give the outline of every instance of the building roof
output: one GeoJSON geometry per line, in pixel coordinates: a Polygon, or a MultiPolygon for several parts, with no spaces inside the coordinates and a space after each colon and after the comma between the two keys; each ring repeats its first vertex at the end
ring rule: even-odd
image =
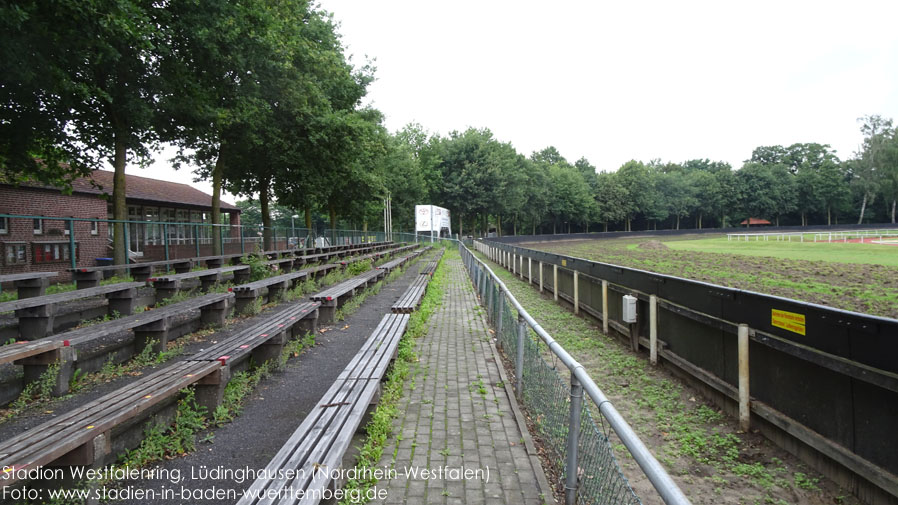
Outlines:
{"type": "Polygon", "coordinates": [[[756,218],[748,218],[747,220],[743,220],[740,224],[743,225],[747,224],[752,225],[768,225],[773,224],[769,221],[764,219],[756,218]]]}
{"type": "MultiPolygon", "coordinates": [[[[200,207],[211,209],[213,197],[189,185],[126,174],[126,199],[200,207]]],[[[102,170],[94,170],[90,178],[79,178],[73,181],[72,186],[73,192],[80,193],[97,194],[112,193],[114,172],[102,170]],[[91,184],[91,179],[96,185],[91,184]]],[[[235,210],[239,212],[239,208],[229,203],[222,201],[220,205],[221,210],[235,210]]]]}

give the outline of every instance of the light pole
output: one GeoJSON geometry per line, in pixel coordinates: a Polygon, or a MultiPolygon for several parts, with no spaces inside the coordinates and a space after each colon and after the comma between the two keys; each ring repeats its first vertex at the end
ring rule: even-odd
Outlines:
{"type": "Polygon", "coordinates": [[[300,217],[294,213],[292,216],[291,214],[291,220],[292,236],[294,240],[294,247],[298,244],[298,240],[296,240],[295,223],[294,219],[300,217]]]}

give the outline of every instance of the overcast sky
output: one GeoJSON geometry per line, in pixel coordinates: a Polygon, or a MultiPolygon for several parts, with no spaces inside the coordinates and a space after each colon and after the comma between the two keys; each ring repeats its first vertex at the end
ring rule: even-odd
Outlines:
{"type": "MultiPolygon", "coordinates": [[[[445,134],[470,127],[489,128],[499,140],[510,142],[524,155],[553,144],[571,163],[584,156],[600,170],[613,171],[630,159],[676,161],[698,158],[727,161],[738,169],[756,146],[813,142],[830,144],[842,159],[850,157],[861,141],[857,118],[871,113],[898,119],[898,1],[735,2],[541,1],[322,0],[321,7],[333,13],[355,65],[375,58],[376,80],[370,87],[366,101],[383,112],[391,133],[414,121],[433,133],[445,134]]],[[[162,161],[149,172],[131,172],[190,183],[189,173],[168,173],[162,161]]]]}

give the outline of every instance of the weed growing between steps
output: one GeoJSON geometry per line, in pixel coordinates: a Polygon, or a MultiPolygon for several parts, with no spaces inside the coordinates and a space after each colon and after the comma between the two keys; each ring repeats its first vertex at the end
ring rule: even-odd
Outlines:
{"type": "Polygon", "coordinates": [[[28,383],[24,388],[17,399],[10,404],[8,408],[0,410],[0,423],[4,422],[9,419],[19,414],[29,407],[51,401],[51,394],[56,383],[59,372],[59,364],[55,363],[48,366],[46,370],[41,374],[38,380],[28,383]]]}
{"type": "MultiPolygon", "coordinates": [[[[445,270],[441,262],[428,286],[419,310],[412,314],[407,328],[399,343],[397,357],[388,374],[388,379],[383,388],[380,400],[366,428],[366,438],[356,462],[356,475],[375,475],[374,468],[381,459],[386,441],[393,433],[393,420],[399,415],[398,406],[403,394],[405,384],[411,369],[410,364],[417,359],[414,352],[415,340],[426,333],[426,324],[433,312],[440,303],[443,297],[445,282],[445,270]]],[[[377,484],[377,479],[373,478],[362,480],[350,479],[344,487],[346,497],[340,505],[367,503],[367,491],[377,484]]]]}
{"type": "MultiPolygon", "coordinates": [[[[209,430],[199,442],[214,442],[214,432],[210,430],[221,426],[239,417],[246,398],[264,378],[270,376],[272,372],[285,366],[291,357],[297,357],[303,350],[315,345],[315,334],[307,333],[302,337],[289,341],[275,362],[268,362],[245,371],[236,373],[231,377],[225,390],[222,403],[209,417],[205,408],[196,404],[194,390],[189,388],[182,390],[174,423],[167,428],[151,422],[146,427],[143,440],[137,448],[126,452],[120,456],[118,466],[130,469],[138,469],[158,461],[175,458],[196,451],[197,435],[204,430],[209,430]]],[[[75,486],[80,489],[103,486],[110,488],[122,483],[109,480],[80,482],[75,486]]],[[[67,502],[54,502],[54,505],[67,505],[67,502]]],[[[116,474],[110,470],[109,475],[116,474]]]]}

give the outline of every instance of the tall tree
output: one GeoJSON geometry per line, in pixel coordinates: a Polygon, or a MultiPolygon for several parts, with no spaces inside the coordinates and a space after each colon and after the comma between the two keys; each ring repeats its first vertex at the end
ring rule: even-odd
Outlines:
{"type": "Polygon", "coordinates": [[[864,136],[864,140],[861,152],[856,154],[858,162],[855,164],[854,185],[862,196],[862,200],[858,223],[862,224],[867,206],[872,203],[879,190],[883,173],[883,165],[886,161],[888,138],[887,132],[892,126],[892,120],[883,118],[877,114],[857,119],[861,122],[861,131],[864,136]]]}
{"type": "MultiPolygon", "coordinates": [[[[47,172],[35,174],[37,179],[49,182],[64,180],[108,161],[114,166],[113,216],[117,221],[128,218],[125,202],[125,168],[128,162],[146,162],[156,138],[151,126],[159,91],[158,66],[166,28],[165,4],[145,0],[112,0],[86,3],[74,0],[47,2],[33,0],[3,6],[4,73],[10,71],[2,86],[4,106],[4,139],[0,144],[0,161],[3,165],[47,172]],[[47,162],[36,166],[26,158],[41,155],[47,162]],[[70,161],[73,172],[59,167],[59,161],[70,161]],[[22,144],[10,149],[11,140],[22,144]],[[24,128],[28,131],[5,136],[24,128]]],[[[114,258],[116,265],[127,262],[123,223],[117,222],[114,226],[114,258]]]]}

